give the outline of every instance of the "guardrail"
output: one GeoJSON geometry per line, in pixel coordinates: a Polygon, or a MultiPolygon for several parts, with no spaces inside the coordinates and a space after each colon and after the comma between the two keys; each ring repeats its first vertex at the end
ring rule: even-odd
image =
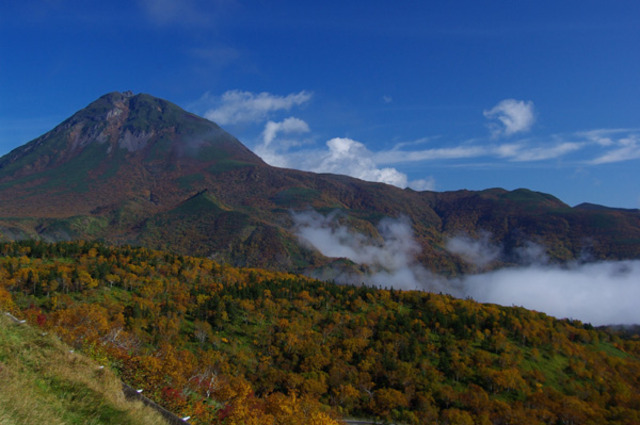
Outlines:
{"type": "Polygon", "coordinates": [[[148,406],[152,408],[162,415],[169,425],[190,425],[187,421],[177,416],[163,407],[148,398],[133,388],[126,384],[122,383],[123,392],[128,400],[138,400],[148,406]]]}
{"type": "Polygon", "coordinates": [[[17,318],[12,314],[9,312],[5,312],[5,315],[10,318],[10,319],[16,323],[21,324],[23,324],[27,321],[25,320],[21,320],[17,318]]]}
{"type": "MultiPolygon", "coordinates": [[[[179,417],[153,401],[142,394],[138,391],[123,382],[122,385],[122,390],[127,400],[138,400],[160,413],[169,425],[191,425],[187,421],[179,417]]],[[[23,324],[27,321],[19,319],[9,312],[5,312],[5,315],[17,324],[23,324]]],[[[71,350],[72,353],[75,350],[71,350]]]]}

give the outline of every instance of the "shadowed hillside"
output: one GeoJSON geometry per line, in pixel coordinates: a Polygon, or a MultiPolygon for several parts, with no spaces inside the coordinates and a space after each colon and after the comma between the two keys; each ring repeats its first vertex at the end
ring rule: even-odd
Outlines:
{"type": "Polygon", "coordinates": [[[475,268],[463,258],[445,249],[449,238],[463,235],[472,239],[488,236],[490,242],[503,249],[493,268],[516,263],[515,251],[532,243],[539,244],[552,261],[640,258],[640,212],[582,205],[573,209],[552,196],[523,189],[508,192],[499,188],[480,191],[420,192],[338,175],[320,174],[270,167],[216,124],[186,112],[170,102],[144,94],[110,93],[90,104],[51,131],[0,158],[0,238],[5,240],[38,239],[47,241],[99,239],[111,243],[140,245],[193,255],[210,256],[231,264],[302,272],[330,266],[337,260],[298,240],[292,213],[313,210],[325,215],[333,214],[351,230],[381,241],[384,237],[377,227],[384,218],[407,219],[419,248],[415,258],[427,269],[449,275],[467,272],[475,268]]]}

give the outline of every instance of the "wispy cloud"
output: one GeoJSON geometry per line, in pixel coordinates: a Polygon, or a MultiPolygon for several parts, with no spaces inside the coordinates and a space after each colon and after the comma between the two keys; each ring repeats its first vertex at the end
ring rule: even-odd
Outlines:
{"type": "Polygon", "coordinates": [[[281,154],[292,147],[304,144],[305,143],[297,139],[279,139],[276,147],[272,143],[277,136],[282,134],[295,135],[305,134],[310,132],[310,128],[306,122],[296,117],[289,117],[280,122],[272,121],[267,122],[262,133],[262,143],[255,146],[254,149],[255,153],[260,156],[263,160],[271,165],[281,167],[291,168],[293,167],[286,155],[281,154]]]}
{"type": "Polygon", "coordinates": [[[391,184],[402,188],[410,187],[416,190],[435,190],[435,180],[430,176],[410,181],[407,175],[391,167],[382,167],[377,163],[375,154],[367,148],[364,143],[345,137],[334,137],[327,141],[324,148],[312,148],[300,149],[301,146],[309,145],[308,141],[296,138],[311,131],[309,125],[303,120],[294,116],[278,121],[268,119],[274,115],[303,105],[311,100],[312,94],[305,90],[284,96],[268,93],[254,93],[246,91],[233,90],[225,92],[220,98],[206,94],[198,101],[200,109],[212,104],[204,114],[207,118],[222,125],[230,125],[246,123],[260,124],[264,122],[264,128],[260,136],[260,140],[253,148],[256,154],[271,165],[321,173],[343,174],[364,180],[391,184]]]}
{"type": "Polygon", "coordinates": [[[225,92],[220,98],[215,98],[211,99],[207,96],[216,105],[205,112],[205,117],[221,125],[244,123],[259,123],[265,121],[273,113],[279,111],[289,111],[292,107],[302,105],[307,102],[312,98],[312,93],[306,91],[302,91],[284,96],[275,95],[267,92],[255,93],[246,91],[234,90],[225,92]]]}
{"type": "Polygon", "coordinates": [[[294,117],[290,117],[281,122],[268,121],[263,132],[263,141],[265,145],[269,145],[274,139],[278,133],[308,133],[310,130],[308,124],[302,120],[294,117]]]}
{"type": "Polygon", "coordinates": [[[406,148],[417,144],[403,142],[388,150],[379,151],[374,154],[375,161],[379,164],[398,164],[414,162],[428,162],[446,160],[470,160],[476,158],[494,158],[494,160],[505,160],[509,162],[538,162],[570,158],[573,164],[595,165],[640,159],[640,129],[596,129],[566,134],[553,134],[543,137],[533,137],[506,143],[493,143],[487,140],[477,139],[461,143],[455,146],[411,150],[406,148]]]}
{"type": "Polygon", "coordinates": [[[256,147],[256,152],[273,165],[304,169],[308,171],[346,174],[366,180],[383,182],[401,187],[409,187],[419,190],[435,190],[435,181],[430,176],[423,179],[410,181],[405,173],[392,166],[396,164],[448,161],[467,162],[479,158],[488,159],[497,165],[504,161],[516,163],[550,161],[570,157],[574,164],[597,164],[616,161],[634,159],[640,157],[640,147],[638,133],[623,134],[597,130],[566,135],[553,135],[543,138],[532,138],[506,143],[497,144],[485,139],[473,139],[455,146],[420,149],[409,149],[432,141],[432,139],[422,139],[416,142],[401,142],[389,150],[371,151],[365,143],[348,138],[333,138],[326,143],[326,149],[311,148],[307,150],[289,150],[293,145],[289,139],[277,140],[277,134],[284,123],[280,124],[269,122],[263,132],[263,143],[256,147]],[[582,151],[589,151],[579,156],[575,155],[582,151]],[[601,150],[608,149],[604,154],[601,150]],[[600,153],[593,150],[600,149],[600,153]]]}
{"type": "Polygon", "coordinates": [[[595,158],[591,159],[587,163],[594,165],[640,159],[640,129],[628,128],[619,128],[615,129],[597,129],[575,133],[575,137],[583,139],[588,144],[602,150],[597,152],[595,158]]]}
{"type": "Polygon", "coordinates": [[[559,158],[584,147],[584,143],[576,142],[559,141],[555,143],[546,143],[532,146],[532,142],[522,141],[515,143],[481,145],[463,144],[458,146],[443,148],[435,148],[419,150],[402,150],[395,147],[390,150],[377,152],[375,155],[376,161],[382,164],[396,164],[410,162],[421,162],[443,160],[467,159],[483,157],[489,157],[500,158],[515,162],[541,161],[559,158]]]}
{"type": "Polygon", "coordinates": [[[631,134],[625,137],[622,137],[616,140],[607,139],[610,144],[602,145],[611,148],[609,150],[591,161],[592,164],[601,164],[626,161],[636,159],[640,159],[640,135],[636,134],[631,134]]]}
{"type": "Polygon", "coordinates": [[[375,160],[382,164],[397,164],[407,162],[413,162],[428,161],[450,159],[454,159],[471,158],[483,156],[488,154],[490,150],[486,147],[482,146],[470,146],[460,145],[460,146],[441,148],[435,148],[420,150],[401,150],[396,148],[389,150],[377,152],[375,155],[375,160]]]}
{"type": "Polygon", "coordinates": [[[507,163],[542,163],[561,160],[574,165],[590,166],[620,161],[626,161],[640,158],[640,132],[614,133],[601,130],[560,135],[552,135],[542,138],[530,138],[508,143],[497,144],[487,140],[477,139],[461,143],[456,146],[421,149],[409,149],[413,147],[421,147],[421,143],[402,142],[390,149],[377,151],[370,150],[365,143],[348,138],[333,138],[326,143],[326,149],[311,148],[300,150],[289,150],[293,146],[290,140],[279,140],[270,127],[276,124],[268,124],[262,135],[268,135],[268,147],[264,143],[256,148],[257,153],[268,157],[266,161],[275,165],[304,169],[308,171],[347,174],[361,179],[388,183],[401,187],[409,187],[419,190],[435,190],[435,181],[430,177],[420,180],[409,181],[407,175],[394,166],[409,163],[421,163],[425,165],[431,163],[468,164],[472,161],[482,158],[484,166],[497,166],[507,163]]]}
{"type": "Polygon", "coordinates": [[[436,186],[436,181],[434,177],[430,176],[429,177],[422,179],[411,180],[408,185],[409,188],[419,191],[435,191],[437,187],[436,186]]]}
{"type": "Polygon", "coordinates": [[[567,154],[581,149],[584,145],[583,143],[571,142],[560,142],[555,144],[548,144],[540,146],[528,146],[524,143],[520,144],[507,144],[498,146],[494,148],[494,152],[498,156],[509,159],[511,161],[521,162],[534,161],[540,161],[554,159],[561,157],[567,154]]]}
{"type": "Polygon", "coordinates": [[[504,99],[491,109],[483,112],[485,117],[492,121],[489,126],[494,136],[510,136],[517,133],[529,131],[535,121],[534,107],[533,102],[511,99],[504,99]]]}
{"type": "Polygon", "coordinates": [[[479,238],[474,239],[466,235],[460,235],[447,239],[445,246],[446,250],[461,257],[467,262],[481,268],[486,266],[499,258],[501,251],[500,247],[491,243],[489,233],[482,233],[479,238]]]}
{"type": "Polygon", "coordinates": [[[220,15],[227,11],[235,2],[234,0],[138,0],[138,3],[146,16],[151,22],[159,26],[174,25],[191,26],[195,25],[202,26],[209,25],[218,20],[220,15]]]}
{"type": "MultiPolygon", "coordinates": [[[[263,130],[255,140],[254,151],[271,165],[314,172],[343,174],[369,181],[383,182],[403,188],[408,187],[418,190],[436,190],[436,181],[428,175],[412,180],[401,168],[402,164],[415,163],[427,167],[430,163],[471,166],[480,159],[483,167],[501,166],[510,163],[544,163],[553,161],[554,166],[563,163],[575,166],[594,166],[607,163],[640,159],[640,129],[597,129],[572,133],[541,135],[502,141],[487,136],[449,143],[444,137],[423,137],[414,141],[402,141],[389,149],[371,150],[366,142],[347,137],[334,137],[319,146],[318,139],[307,122],[294,116],[278,120],[274,119],[309,103],[314,95],[306,90],[285,95],[232,90],[219,96],[203,95],[197,109],[206,110],[206,117],[223,125],[248,124],[263,125],[263,130]]],[[[529,130],[535,121],[533,102],[505,99],[483,114],[493,121],[494,136],[512,136],[529,130]]]]}
{"type": "MultiPolygon", "coordinates": [[[[533,243],[526,244],[514,252],[521,266],[467,276],[457,279],[445,279],[431,273],[416,260],[420,250],[408,220],[385,219],[377,228],[382,239],[368,237],[342,225],[337,214],[323,216],[315,212],[294,214],[295,231],[299,238],[328,257],[347,258],[363,267],[364,273],[356,275],[340,270],[335,271],[333,278],[340,283],[365,283],[377,286],[391,286],[403,289],[418,289],[448,293],[460,297],[471,297],[479,301],[511,306],[515,305],[547,313],[556,317],[576,319],[596,325],[615,324],[640,324],[640,310],[636,307],[640,294],[640,261],[627,261],[561,265],[548,265],[544,247],[533,243]]],[[[449,239],[447,249],[474,264],[483,267],[502,256],[502,248],[491,243],[486,233],[478,239],[462,236],[449,239]]]]}
{"type": "Polygon", "coordinates": [[[376,226],[380,237],[374,238],[356,232],[340,223],[338,212],[324,216],[314,211],[291,214],[295,224],[294,231],[301,241],[328,257],[339,258],[346,258],[357,264],[366,266],[366,272],[357,274],[349,271],[335,270],[330,277],[340,283],[352,283],[359,284],[363,282],[370,285],[388,285],[404,289],[424,289],[427,282],[431,282],[429,288],[435,290],[441,289],[430,273],[415,259],[420,248],[414,238],[410,222],[405,218],[394,219],[390,218],[384,219],[376,226]]]}

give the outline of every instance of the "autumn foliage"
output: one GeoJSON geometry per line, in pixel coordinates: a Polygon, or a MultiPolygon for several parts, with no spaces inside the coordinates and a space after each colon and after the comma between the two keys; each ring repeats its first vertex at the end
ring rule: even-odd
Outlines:
{"type": "Polygon", "coordinates": [[[83,242],[51,244],[25,242],[0,245],[0,308],[16,312],[118,371],[122,379],[177,413],[191,416],[193,424],[337,424],[340,417],[372,417],[408,424],[640,424],[640,343],[633,336],[616,336],[579,322],[556,319],[520,308],[506,308],[437,294],[325,283],[284,273],[226,267],[207,259],[181,256],[143,248],[115,247],[83,242]]]}

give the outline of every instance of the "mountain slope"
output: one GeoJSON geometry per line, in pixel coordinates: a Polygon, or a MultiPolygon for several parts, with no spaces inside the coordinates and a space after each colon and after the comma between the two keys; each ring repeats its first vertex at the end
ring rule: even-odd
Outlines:
{"type": "Polygon", "coordinates": [[[10,425],[53,424],[112,424],[149,425],[166,423],[156,412],[140,403],[125,400],[120,380],[108,369],[101,368],[94,362],[80,354],[76,353],[56,338],[28,325],[14,323],[3,313],[0,317],[0,379],[2,386],[0,393],[0,423],[10,425]]]}
{"type": "Polygon", "coordinates": [[[197,175],[204,170],[228,169],[263,162],[230,135],[211,122],[188,113],[169,102],[146,95],[111,93],[100,98],[46,134],[4,156],[0,161],[0,194],[2,202],[2,216],[66,216],[90,213],[128,200],[147,201],[143,208],[153,211],[162,205],[173,205],[189,193],[179,179],[197,175]]]}
{"type": "Polygon", "coordinates": [[[552,260],[565,261],[587,255],[595,259],[640,258],[640,213],[636,210],[570,207],[552,196],[522,189],[510,192],[500,189],[438,193],[418,192],[338,175],[320,174],[271,167],[217,125],[185,111],[167,101],[143,94],[109,93],[89,105],[51,131],[0,158],[0,237],[6,240],[32,238],[47,240],[93,239],[158,247],[182,253],[215,257],[233,264],[292,270],[320,267],[333,262],[308,245],[301,244],[293,229],[292,211],[316,210],[325,215],[338,210],[337,221],[377,241],[384,239],[377,227],[382,218],[408,218],[420,250],[417,260],[433,271],[454,274],[473,269],[464,259],[445,250],[448,238],[464,234],[476,238],[486,234],[503,252],[496,266],[515,262],[513,250],[531,242],[542,245],[552,260]]]}

